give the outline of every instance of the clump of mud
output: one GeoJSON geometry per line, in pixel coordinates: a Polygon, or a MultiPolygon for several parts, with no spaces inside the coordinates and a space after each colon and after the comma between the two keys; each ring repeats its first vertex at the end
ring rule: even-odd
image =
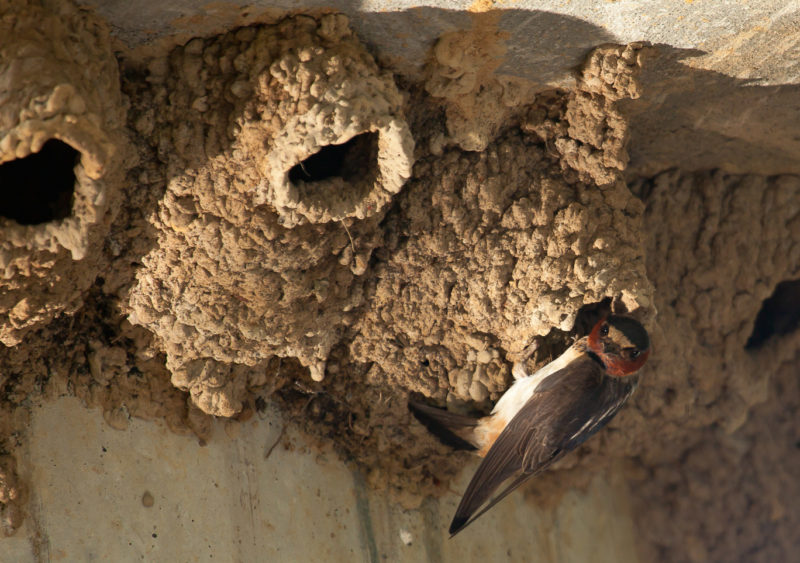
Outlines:
{"type": "Polygon", "coordinates": [[[370,255],[384,237],[379,225],[388,202],[410,175],[414,144],[403,116],[401,96],[390,75],[380,70],[340,16],[330,15],[317,20],[309,17],[290,18],[274,26],[242,29],[210,40],[196,39],[149,65],[147,79],[152,85],[138,102],[137,130],[154,146],[166,170],[166,191],[153,222],[157,235],[156,247],[145,257],[130,299],[131,321],[151,329],[162,343],[174,385],[189,392],[197,407],[213,415],[232,416],[242,410],[248,387],[268,384],[271,358],[296,358],[317,381],[323,378],[328,354],[354,321],[364,298],[363,288],[370,255]],[[167,111],[155,110],[169,99],[167,111]]]}
{"type": "MultiPolygon", "coordinates": [[[[415,392],[458,408],[488,409],[509,385],[511,364],[535,336],[548,336],[549,343],[534,360],[541,365],[569,345],[561,335],[572,328],[580,309],[609,298],[617,309],[631,311],[647,319],[652,313],[652,288],[646,277],[641,229],[644,206],[614,174],[625,166],[616,144],[603,139],[625,139],[621,121],[604,129],[604,138],[586,140],[577,117],[607,104],[602,93],[613,95],[621,76],[607,71],[608,83],[584,92],[551,92],[518,109],[514,124],[500,133],[483,153],[448,147],[418,159],[413,178],[398,196],[382,224],[384,243],[374,251],[365,292],[365,303],[343,344],[328,361],[328,376],[319,386],[296,385],[282,389],[279,396],[312,433],[333,438],[368,471],[370,484],[387,487],[408,507],[419,503],[423,494],[435,493],[464,459],[436,443],[419,425],[409,424],[405,393],[415,392]]],[[[636,72],[636,47],[608,49],[591,59],[585,75],[593,78],[605,64],[627,76],[636,72]],[[623,56],[628,64],[617,64],[623,56]]],[[[427,125],[428,141],[444,136],[440,120],[438,127],[427,125]]]]}
{"type": "Polygon", "coordinates": [[[22,524],[24,517],[25,490],[19,481],[16,471],[16,459],[10,455],[0,455],[0,532],[4,536],[11,536],[22,524]]]}
{"type": "Polygon", "coordinates": [[[70,4],[21,1],[4,6],[0,30],[2,53],[0,60],[0,176],[0,342],[8,347],[19,344],[30,330],[44,325],[59,313],[72,313],[81,306],[81,298],[103,266],[103,244],[118,208],[122,178],[129,152],[123,129],[125,120],[118,68],[109,40],[108,26],[70,4]]]}
{"type": "Polygon", "coordinates": [[[454,144],[467,151],[483,151],[517,115],[520,107],[528,104],[535,93],[532,85],[524,80],[508,76],[497,75],[495,71],[502,64],[507,49],[504,32],[499,29],[500,11],[470,14],[473,24],[471,29],[450,31],[441,35],[432,49],[425,70],[424,88],[427,93],[442,105],[446,127],[431,137],[432,150],[437,153],[444,144],[454,144]]]}
{"type": "MultiPolygon", "coordinates": [[[[453,408],[486,412],[510,383],[510,367],[534,337],[545,338],[532,363],[540,366],[564,350],[577,315],[600,302],[643,319],[655,346],[636,395],[606,430],[533,482],[527,492],[542,505],[623,457],[651,560],[730,560],[745,552],[766,561],[796,550],[795,484],[797,383],[793,373],[800,336],[759,310],[777,286],[788,292],[800,276],[798,230],[800,183],[797,178],[670,172],[626,186],[628,129],[616,102],[640,96],[637,78],[645,49],[640,45],[602,47],[590,54],[571,91],[534,92],[521,81],[487,77],[502,54],[497,27],[445,34],[433,50],[421,84],[381,70],[341,16],[297,17],[190,42],[162,56],[123,64],[122,92],[129,99],[128,132],[140,159],[117,192],[112,185],[126,166],[109,147],[117,146],[123,97],[115,90],[101,100],[86,92],[87,75],[117,77],[106,36],[64,7],[70,65],[80,58],[71,40],[88,41],[88,66],[43,86],[44,97],[20,90],[20,104],[1,114],[0,153],[23,159],[52,135],[80,152],[72,205],[38,225],[3,218],[4,292],[0,365],[0,527],[11,534],[23,517],[26,489],[16,474],[13,453],[24,438],[29,406],[44,397],[70,393],[101,407],[110,426],[123,429],[131,416],[164,419],[171,429],[208,438],[211,415],[246,418],[274,399],[289,419],[363,468],[370,482],[409,507],[442,490],[465,459],[437,442],[407,414],[407,397],[412,392],[453,408]],[[24,137],[43,112],[52,112],[50,124],[102,123],[104,138],[59,128],[24,137]]],[[[47,54],[55,41],[21,25],[15,33],[29,33],[47,54]]]]}
{"type": "Polygon", "coordinates": [[[103,251],[109,260],[81,310],[38,330],[35,346],[17,346],[2,353],[6,450],[12,452],[21,409],[30,398],[70,392],[103,409],[108,424],[121,429],[130,417],[165,418],[169,427],[206,436],[210,426],[202,413],[246,416],[274,397],[308,433],[335,442],[345,456],[367,470],[370,485],[388,488],[406,506],[417,505],[426,494],[440,491],[462,462],[410,421],[405,403],[409,392],[484,409],[508,386],[510,363],[533,337],[551,334],[551,347],[585,305],[611,297],[615,306],[650,318],[653,290],[646,277],[640,234],[643,206],[618,177],[626,155],[614,144],[625,138],[624,123],[609,120],[595,137],[585,135],[581,120],[618,100],[618,83],[636,74],[637,47],[605,49],[589,62],[578,92],[552,92],[520,105],[483,153],[444,144],[443,106],[409,83],[405,99],[338,16],[292,18],[270,27],[246,28],[209,40],[197,39],[161,58],[126,68],[123,88],[131,101],[129,120],[140,163],[129,171],[126,204],[110,228],[103,251]],[[270,147],[297,139],[281,157],[270,147]],[[333,129],[312,131],[320,118],[333,129]],[[331,167],[329,151],[346,165],[331,167]],[[411,131],[421,147],[412,155],[411,131]],[[44,353],[58,341],[58,353],[44,353]]]}

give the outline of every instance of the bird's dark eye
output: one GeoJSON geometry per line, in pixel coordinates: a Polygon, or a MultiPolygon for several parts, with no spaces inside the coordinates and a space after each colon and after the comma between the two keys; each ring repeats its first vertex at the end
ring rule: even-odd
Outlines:
{"type": "Polygon", "coordinates": [[[641,352],[637,349],[634,349],[629,352],[629,356],[631,359],[635,359],[639,356],[641,352]]]}
{"type": "Polygon", "coordinates": [[[607,325],[603,325],[600,329],[600,335],[604,337],[608,335],[609,333],[609,326],[607,325]]]}

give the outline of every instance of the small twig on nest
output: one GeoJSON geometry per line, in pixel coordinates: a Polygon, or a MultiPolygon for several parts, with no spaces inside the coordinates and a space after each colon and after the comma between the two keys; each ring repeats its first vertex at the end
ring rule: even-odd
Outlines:
{"type": "Polygon", "coordinates": [[[356,252],[353,239],[349,230],[343,219],[339,219],[344,228],[347,234],[350,241],[352,253],[353,253],[352,261],[355,263],[355,258],[356,252]]]}

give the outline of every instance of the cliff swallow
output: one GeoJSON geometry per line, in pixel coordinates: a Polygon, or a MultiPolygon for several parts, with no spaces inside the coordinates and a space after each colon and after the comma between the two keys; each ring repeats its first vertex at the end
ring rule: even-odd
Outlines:
{"type": "Polygon", "coordinates": [[[603,318],[593,327],[589,335],[578,340],[559,357],[531,375],[526,374],[521,364],[515,366],[514,373],[517,379],[498,401],[490,415],[477,419],[452,413],[413,401],[408,404],[414,415],[444,442],[455,447],[473,449],[484,458],[466,489],[449,528],[452,537],[523,483],[584,442],[610,421],[634,391],[638,382],[637,372],[646,361],[651,348],[646,329],[637,321],[625,316],[611,315],[603,318]],[[503,490],[492,496],[503,484],[503,490]]]}

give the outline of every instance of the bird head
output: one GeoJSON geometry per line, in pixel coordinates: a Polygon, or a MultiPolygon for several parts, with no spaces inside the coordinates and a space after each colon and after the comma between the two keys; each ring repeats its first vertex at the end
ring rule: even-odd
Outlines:
{"type": "Polygon", "coordinates": [[[615,315],[610,315],[600,320],[593,328],[588,338],[588,348],[599,357],[605,366],[609,375],[620,377],[633,374],[643,366],[649,355],[650,349],[650,342],[648,334],[642,324],[630,317],[615,315]]]}

